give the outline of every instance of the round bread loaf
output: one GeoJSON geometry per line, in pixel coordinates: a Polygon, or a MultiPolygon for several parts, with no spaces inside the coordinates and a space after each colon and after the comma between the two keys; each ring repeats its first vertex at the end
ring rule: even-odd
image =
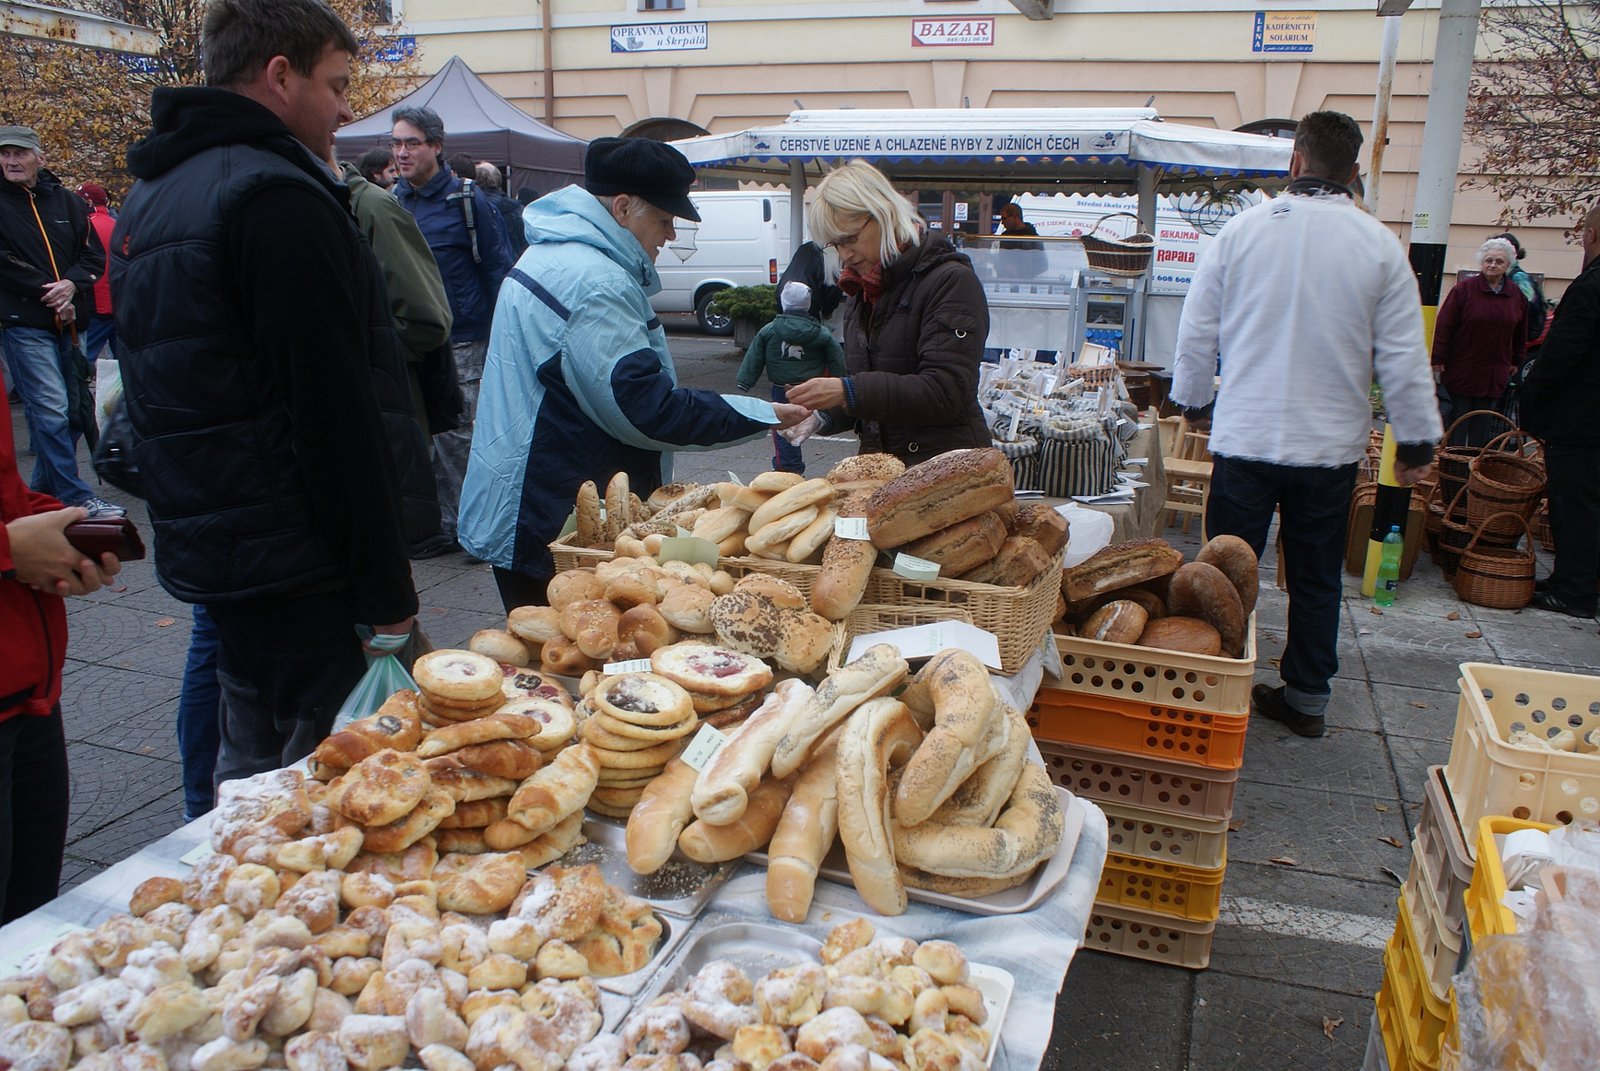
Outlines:
{"type": "Polygon", "coordinates": [[[906,545],[903,552],[940,564],[941,574],[955,576],[972,570],[995,556],[1007,537],[1005,526],[992,510],[962,521],[906,545]]]}
{"type": "Polygon", "coordinates": [[[1211,624],[1220,634],[1223,653],[1234,658],[1240,657],[1244,646],[1246,619],[1237,590],[1224,574],[1215,567],[1201,562],[1192,562],[1183,566],[1173,575],[1168,592],[1168,605],[1174,616],[1196,617],[1211,624]]]}
{"type": "Polygon", "coordinates": [[[1084,623],[1078,632],[1081,637],[1098,641],[1122,644],[1137,643],[1144,631],[1149,618],[1147,611],[1137,602],[1130,600],[1114,600],[1093,613],[1084,623]]]}
{"type": "Polygon", "coordinates": [[[1221,638],[1216,629],[1204,621],[1195,618],[1171,616],[1150,621],[1137,641],[1137,645],[1208,656],[1221,655],[1221,638]]]}
{"type": "Polygon", "coordinates": [[[1247,618],[1255,607],[1259,590],[1258,558],[1246,540],[1236,536],[1224,534],[1212,538],[1197,554],[1195,561],[1214,566],[1223,573],[1237,590],[1244,614],[1247,618]]]}
{"type": "Polygon", "coordinates": [[[918,464],[874,492],[864,508],[872,543],[883,548],[898,547],[994,508],[1013,499],[1012,471],[1009,462],[997,448],[954,450],[918,464]]]}
{"type": "Polygon", "coordinates": [[[892,454],[882,453],[868,453],[846,458],[830,469],[824,478],[834,485],[871,480],[889,481],[903,474],[906,470],[905,464],[892,454]]]}

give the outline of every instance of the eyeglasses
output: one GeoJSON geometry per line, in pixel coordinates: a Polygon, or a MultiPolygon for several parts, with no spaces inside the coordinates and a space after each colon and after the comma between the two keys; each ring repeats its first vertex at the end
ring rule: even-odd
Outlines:
{"type": "Polygon", "coordinates": [[[856,231],[833,241],[826,243],[827,247],[831,249],[838,250],[854,245],[860,238],[866,229],[866,223],[856,231]]]}
{"type": "Polygon", "coordinates": [[[425,139],[414,138],[391,138],[391,147],[396,150],[404,148],[410,150],[415,150],[426,144],[425,139]]]}

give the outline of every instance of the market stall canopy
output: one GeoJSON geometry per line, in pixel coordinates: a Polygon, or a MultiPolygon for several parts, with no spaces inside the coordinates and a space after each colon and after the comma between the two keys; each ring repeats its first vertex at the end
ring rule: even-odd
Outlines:
{"type": "Polygon", "coordinates": [[[840,162],[861,157],[879,167],[902,189],[1006,192],[1131,194],[1154,177],[1156,192],[1177,192],[1229,183],[1238,186],[1279,185],[1287,175],[1292,147],[1290,140],[1163,122],[1154,109],[868,109],[795,111],[781,124],[672,142],[702,174],[788,184],[798,163],[809,183],[840,162]]]}
{"type": "Polygon", "coordinates": [[[510,166],[510,192],[531,185],[542,194],[581,179],[586,141],[550,127],[526,114],[485,83],[457,56],[424,84],[394,104],[343,127],[337,135],[341,158],[351,159],[378,143],[386,147],[392,128],[390,116],[395,107],[426,106],[438,113],[444,122],[446,154],[464,151],[474,158],[510,166]]]}

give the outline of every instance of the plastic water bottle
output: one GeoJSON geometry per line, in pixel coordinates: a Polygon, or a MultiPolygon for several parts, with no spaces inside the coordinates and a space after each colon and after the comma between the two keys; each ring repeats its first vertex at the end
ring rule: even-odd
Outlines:
{"type": "Polygon", "coordinates": [[[1399,579],[1399,574],[1404,542],[1399,526],[1395,524],[1384,538],[1381,555],[1374,592],[1374,604],[1380,607],[1388,607],[1394,605],[1399,579]]]}

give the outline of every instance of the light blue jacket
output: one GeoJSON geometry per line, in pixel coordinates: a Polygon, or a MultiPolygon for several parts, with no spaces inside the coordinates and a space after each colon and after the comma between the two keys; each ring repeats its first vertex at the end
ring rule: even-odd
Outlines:
{"type": "Polygon", "coordinates": [[[673,450],[711,450],[766,434],[778,422],[770,402],[679,387],[663,328],[648,300],[661,287],[657,272],[640,243],[615,221],[595,197],[576,185],[535,200],[523,214],[529,246],[500,289],[481,386],[471,454],[460,501],[458,539],[469,552],[494,565],[539,578],[554,573],[547,546],[559,533],[584,480],[593,480],[601,491],[618,470],[628,473],[631,488],[642,497],[671,479],[673,450]]]}

